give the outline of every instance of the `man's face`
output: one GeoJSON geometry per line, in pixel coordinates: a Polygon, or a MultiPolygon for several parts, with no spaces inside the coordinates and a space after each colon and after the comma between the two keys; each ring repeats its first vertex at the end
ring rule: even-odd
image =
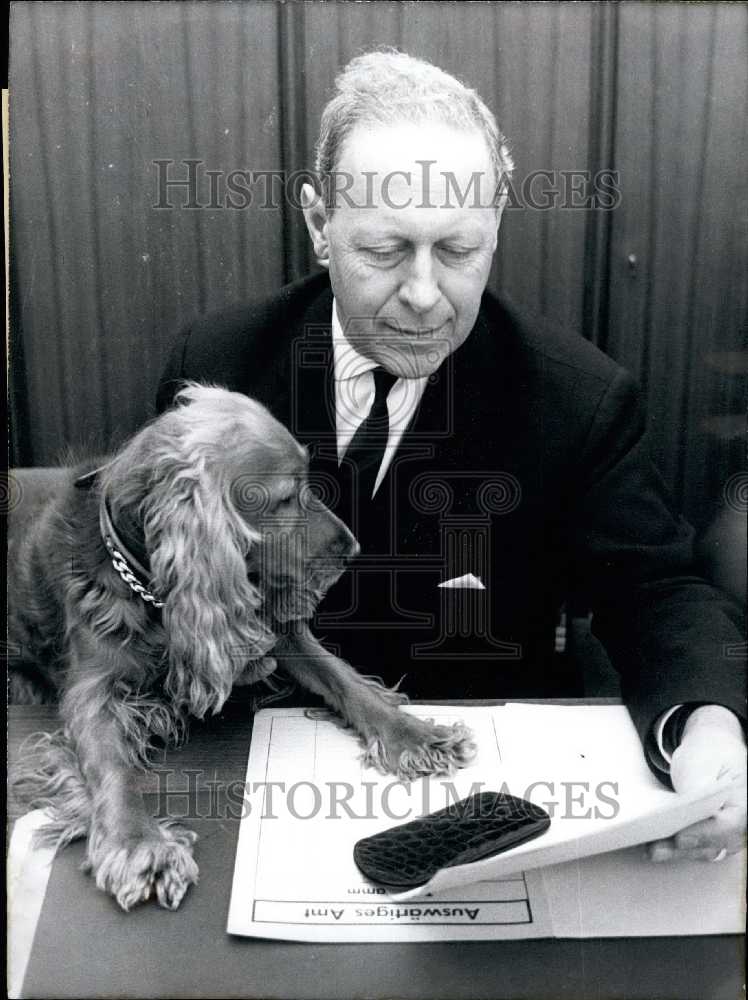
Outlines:
{"type": "Polygon", "coordinates": [[[467,132],[436,124],[357,127],[346,140],[340,157],[337,205],[330,217],[319,199],[305,213],[318,257],[329,269],[339,320],[348,339],[360,353],[401,377],[414,378],[430,374],[466,339],[474,324],[496,246],[499,215],[491,202],[496,184],[486,143],[479,131],[467,132]],[[480,176],[478,195],[470,185],[476,171],[480,176]]]}

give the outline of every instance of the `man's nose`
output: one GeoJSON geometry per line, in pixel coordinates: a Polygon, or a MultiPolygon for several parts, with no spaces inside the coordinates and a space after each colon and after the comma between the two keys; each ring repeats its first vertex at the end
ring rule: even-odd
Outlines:
{"type": "Polygon", "coordinates": [[[436,278],[433,260],[430,249],[422,248],[417,251],[409,269],[407,276],[400,288],[399,293],[400,300],[416,313],[420,315],[428,313],[437,303],[441,296],[441,292],[436,278]]]}

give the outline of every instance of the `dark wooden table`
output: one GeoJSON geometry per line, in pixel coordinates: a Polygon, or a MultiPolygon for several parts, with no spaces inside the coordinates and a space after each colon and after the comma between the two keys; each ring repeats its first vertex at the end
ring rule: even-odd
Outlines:
{"type": "MultiPolygon", "coordinates": [[[[25,984],[24,997],[122,997],[373,998],[533,998],[679,1000],[735,999],[743,995],[744,941],[737,936],[367,945],[318,945],[236,938],[224,933],[239,821],[223,816],[189,821],[201,836],[197,847],[202,879],[175,914],[147,904],[126,915],[78,869],[83,856],[81,844],[65,849],[55,862],[25,984]]],[[[186,747],[165,753],[156,767],[169,773],[172,788],[186,788],[191,780],[198,791],[244,779],[251,727],[248,710],[233,704],[220,716],[195,728],[186,747]]],[[[20,741],[34,731],[55,729],[55,711],[45,707],[12,707],[9,716],[9,763],[17,758],[20,741]]],[[[144,777],[143,788],[155,810],[159,808],[158,777],[144,777]]],[[[18,806],[9,799],[9,821],[18,815],[18,806]]]]}

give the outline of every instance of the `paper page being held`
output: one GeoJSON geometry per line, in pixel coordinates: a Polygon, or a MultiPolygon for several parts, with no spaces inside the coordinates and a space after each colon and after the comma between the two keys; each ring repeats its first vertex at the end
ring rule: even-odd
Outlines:
{"type": "MultiPolygon", "coordinates": [[[[479,753],[471,765],[448,779],[424,778],[408,784],[361,766],[356,738],[331,722],[308,720],[301,709],[269,710],[257,714],[251,748],[228,926],[230,933],[308,941],[404,941],[502,939],[555,936],[571,926],[562,908],[580,908],[579,880],[584,878],[584,866],[569,873],[562,864],[661,838],[714,813],[726,793],[721,786],[687,798],[669,791],[650,774],[628,712],[621,706],[551,706],[518,704],[492,707],[409,706],[406,710],[447,723],[463,719],[474,731],[479,753]],[[510,793],[542,807],[551,815],[550,828],[534,840],[472,864],[442,868],[426,884],[402,893],[366,879],[354,864],[353,851],[357,841],[436,811],[474,794],[489,791],[510,793]],[[555,865],[553,905],[549,906],[541,869],[555,865]]],[[[690,892],[689,866],[649,865],[643,860],[635,870],[648,889],[660,882],[669,894],[687,900],[690,892]]],[[[678,910],[662,914],[660,933],[694,933],[693,928],[678,929],[678,910]]],[[[617,933],[640,934],[635,913],[620,912],[617,933]]],[[[720,883],[729,877],[726,866],[710,866],[713,880],[720,883]]],[[[716,927],[728,930],[735,921],[733,909],[716,927]]],[[[577,920],[573,925],[594,936],[594,927],[577,920]]],[[[605,888],[613,906],[616,886],[605,888]]],[[[626,879],[633,879],[629,860],[626,879]]]]}

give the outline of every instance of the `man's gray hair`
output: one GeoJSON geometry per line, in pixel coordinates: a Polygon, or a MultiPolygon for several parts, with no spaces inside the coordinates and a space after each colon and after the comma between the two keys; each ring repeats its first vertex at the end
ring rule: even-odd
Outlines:
{"type": "Polygon", "coordinates": [[[495,117],[474,89],[432,64],[394,49],[369,51],[352,59],[335,78],[335,94],[323,109],[317,146],[315,166],[325,195],[329,195],[331,178],[337,170],[342,147],[347,137],[357,125],[390,125],[402,123],[436,122],[462,129],[478,129],[486,140],[495,175],[497,192],[502,192],[514,168],[505,137],[498,126],[495,117]]]}

